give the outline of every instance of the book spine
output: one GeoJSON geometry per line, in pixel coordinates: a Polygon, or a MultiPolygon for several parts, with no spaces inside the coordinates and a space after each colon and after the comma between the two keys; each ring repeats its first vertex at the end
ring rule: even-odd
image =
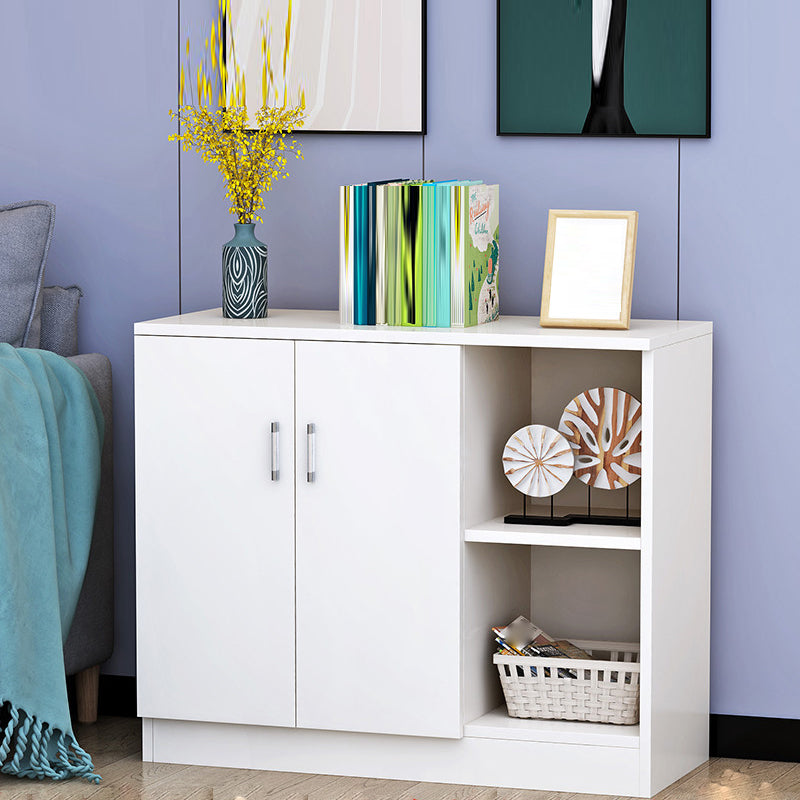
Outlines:
{"type": "Polygon", "coordinates": [[[450,296],[451,292],[450,279],[450,187],[440,185],[436,190],[435,225],[435,239],[434,256],[436,267],[436,327],[450,327],[450,296]]]}
{"type": "Polygon", "coordinates": [[[464,253],[465,243],[464,239],[467,222],[467,212],[465,200],[469,190],[468,186],[452,186],[451,191],[450,237],[451,299],[451,327],[464,327],[465,321],[465,278],[464,253]]]}
{"type": "Polygon", "coordinates": [[[495,209],[497,223],[494,231],[493,240],[491,247],[489,269],[490,269],[494,295],[493,299],[494,303],[494,307],[492,315],[487,321],[492,321],[499,318],[499,278],[500,256],[500,233],[499,229],[500,203],[499,195],[500,191],[500,185],[492,185],[490,188],[495,209]]]}
{"type": "Polygon", "coordinates": [[[377,185],[367,185],[366,190],[366,235],[367,257],[367,293],[366,297],[367,309],[367,325],[376,325],[376,281],[377,259],[376,224],[376,207],[377,185]]]}
{"type": "Polygon", "coordinates": [[[385,195],[385,229],[384,246],[386,293],[386,324],[391,325],[396,325],[395,302],[397,291],[396,277],[397,263],[396,249],[398,232],[397,215],[399,192],[400,186],[386,186],[385,195]]]}
{"type": "Polygon", "coordinates": [[[339,265],[340,269],[339,280],[339,308],[341,324],[353,324],[353,219],[352,186],[341,186],[339,195],[340,203],[340,242],[339,265]]]}
{"type": "Polygon", "coordinates": [[[388,294],[387,277],[386,226],[387,219],[386,214],[386,198],[388,189],[386,185],[375,186],[374,248],[375,258],[375,325],[387,325],[387,298],[388,294]]]}
{"type": "Polygon", "coordinates": [[[398,326],[402,325],[403,303],[403,285],[404,281],[403,272],[403,193],[405,186],[397,186],[396,196],[396,205],[394,209],[394,219],[393,223],[395,232],[394,241],[394,258],[395,262],[393,295],[394,303],[393,313],[394,325],[398,326]]]}
{"type": "Polygon", "coordinates": [[[401,325],[420,327],[422,323],[422,311],[424,301],[422,263],[423,259],[421,205],[421,186],[417,185],[403,186],[402,235],[401,255],[403,280],[402,289],[402,302],[401,325]]]}
{"type": "Polygon", "coordinates": [[[435,285],[435,270],[436,266],[433,251],[435,243],[435,234],[433,222],[435,210],[435,185],[429,184],[421,187],[422,209],[422,244],[423,304],[422,325],[428,327],[435,327],[435,302],[436,298],[435,285]]]}
{"type": "Polygon", "coordinates": [[[474,249],[470,247],[470,237],[474,230],[473,221],[475,191],[473,187],[464,187],[464,207],[465,229],[463,283],[464,296],[463,327],[471,327],[477,324],[477,300],[481,285],[476,286],[478,276],[474,256],[474,249]]]}
{"type": "Polygon", "coordinates": [[[366,223],[367,205],[367,187],[363,185],[354,186],[355,209],[354,264],[354,324],[359,325],[368,325],[368,306],[367,295],[368,289],[367,266],[368,257],[367,250],[367,227],[366,223]]]}

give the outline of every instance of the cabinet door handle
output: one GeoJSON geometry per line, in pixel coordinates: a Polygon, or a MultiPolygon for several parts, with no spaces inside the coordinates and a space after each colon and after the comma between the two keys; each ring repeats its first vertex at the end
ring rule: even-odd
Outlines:
{"type": "Polygon", "coordinates": [[[271,481],[278,481],[280,477],[279,470],[279,422],[272,422],[270,429],[270,457],[271,481]]]}
{"type": "Polygon", "coordinates": [[[315,461],[316,457],[315,446],[315,437],[316,431],[314,423],[307,423],[307,482],[311,483],[315,481],[315,461]]]}

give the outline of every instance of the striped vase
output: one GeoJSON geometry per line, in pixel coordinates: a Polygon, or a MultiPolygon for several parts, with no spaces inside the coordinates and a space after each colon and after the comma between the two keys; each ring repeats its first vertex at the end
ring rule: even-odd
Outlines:
{"type": "Polygon", "coordinates": [[[268,316],[267,299],[267,247],[254,236],[255,223],[235,223],[235,237],[224,245],[222,253],[223,277],[223,317],[244,319],[263,318],[268,316]]]}

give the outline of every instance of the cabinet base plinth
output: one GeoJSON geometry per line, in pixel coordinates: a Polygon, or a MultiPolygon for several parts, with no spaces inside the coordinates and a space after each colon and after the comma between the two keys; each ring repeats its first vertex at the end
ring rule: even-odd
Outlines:
{"type": "Polygon", "coordinates": [[[525,789],[646,797],[651,795],[640,788],[640,753],[636,748],[594,746],[472,737],[445,739],[266,727],[154,719],[143,721],[143,752],[145,761],[319,774],[325,774],[525,789]]]}

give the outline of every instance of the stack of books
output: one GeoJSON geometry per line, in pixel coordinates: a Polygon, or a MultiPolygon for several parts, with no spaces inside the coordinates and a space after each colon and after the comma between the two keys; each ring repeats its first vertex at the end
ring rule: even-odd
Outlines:
{"type": "Polygon", "coordinates": [[[498,279],[499,263],[499,186],[475,181],[432,181],[390,180],[340,187],[340,321],[344,324],[444,327],[467,327],[495,320],[499,313],[498,279]]]}

